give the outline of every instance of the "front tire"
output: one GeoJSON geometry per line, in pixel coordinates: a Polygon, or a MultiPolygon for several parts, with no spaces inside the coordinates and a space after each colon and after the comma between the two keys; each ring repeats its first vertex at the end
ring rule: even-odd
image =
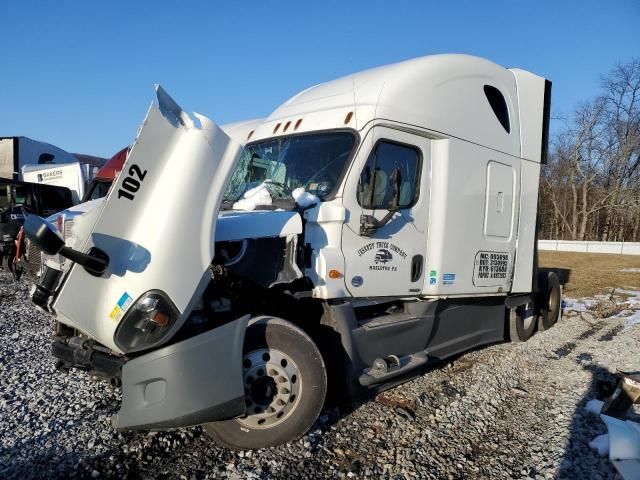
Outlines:
{"type": "Polygon", "coordinates": [[[313,425],[323,407],[327,388],[326,370],[319,350],[310,337],[298,327],[282,319],[269,317],[250,325],[246,332],[243,359],[243,379],[245,387],[247,415],[230,420],[205,424],[204,429],[212,439],[222,446],[233,449],[256,449],[279,445],[299,438],[313,425]]]}

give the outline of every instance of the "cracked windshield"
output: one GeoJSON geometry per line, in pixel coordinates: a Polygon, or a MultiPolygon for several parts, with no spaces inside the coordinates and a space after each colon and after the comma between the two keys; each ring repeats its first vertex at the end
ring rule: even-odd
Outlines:
{"type": "Polygon", "coordinates": [[[332,193],[337,186],[340,177],[355,145],[355,134],[343,131],[339,132],[320,133],[273,139],[246,146],[243,151],[237,168],[233,175],[224,198],[225,202],[236,202],[248,191],[264,183],[274,200],[290,198],[293,190],[302,187],[308,192],[318,197],[322,200],[332,193]]]}

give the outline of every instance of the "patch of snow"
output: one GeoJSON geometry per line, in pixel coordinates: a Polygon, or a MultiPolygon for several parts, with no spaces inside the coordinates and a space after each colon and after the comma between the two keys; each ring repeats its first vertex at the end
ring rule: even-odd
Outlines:
{"type": "Polygon", "coordinates": [[[640,309],[636,310],[634,314],[630,316],[625,318],[625,330],[626,330],[637,324],[640,324],[640,309]]]}
{"type": "Polygon", "coordinates": [[[588,444],[590,448],[597,450],[598,454],[602,457],[608,456],[609,450],[609,434],[604,434],[596,437],[588,444]]]}
{"type": "Polygon", "coordinates": [[[601,414],[601,418],[607,426],[609,435],[610,460],[633,460],[640,461],[640,424],[629,420],[624,420],[601,414]]]}
{"type": "Polygon", "coordinates": [[[272,198],[264,182],[258,186],[251,189],[244,193],[243,198],[233,204],[232,209],[250,211],[254,210],[259,206],[268,206],[272,204],[272,198]]]}
{"type": "Polygon", "coordinates": [[[591,399],[585,406],[585,409],[590,412],[596,414],[600,414],[601,411],[604,405],[604,402],[600,400],[595,399],[591,399]]]}
{"type": "Polygon", "coordinates": [[[625,331],[637,324],[640,324],[640,291],[634,290],[620,289],[615,292],[624,294],[629,296],[624,302],[629,308],[622,311],[615,317],[625,319],[625,325],[624,329],[625,331]]]}
{"type": "Polygon", "coordinates": [[[617,292],[615,293],[621,293],[626,295],[629,297],[624,301],[627,303],[631,305],[640,305],[640,291],[634,290],[619,289],[615,291],[617,292]]]}
{"type": "Polygon", "coordinates": [[[304,187],[300,187],[292,190],[292,195],[297,205],[301,208],[308,208],[314,205],[319,202],[319,198],[317,196],[305,191],[304,187]]]}
{"type": "Polygon", "coordinates": [[[563,302],[563,310],[569,312],[569,311],[580,312],[585,312],[589,311],[589,307],[595,306],[598,302],[598,299],[588,297],[579,299],[575,299],[568,297],[564,297],[563,302]]]}
{"type": "Polygon", "coordinates": [[[633,273],[640,273],[640,268],[627,268],[625,269],[621,269],[620,272],[633,273]]]}

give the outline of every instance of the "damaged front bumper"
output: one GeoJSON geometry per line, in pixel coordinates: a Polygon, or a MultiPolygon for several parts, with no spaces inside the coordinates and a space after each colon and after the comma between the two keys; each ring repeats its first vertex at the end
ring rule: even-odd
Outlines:
{"type": "Polygon", "coordinates": [[[107,354],[95,348],[91,341],[76,336],[64,339],[56,337],[53,344],[53,355],[59,359],[58,368],[66,370],[72,367],[88,371],[93,374],[111,378],[114,385],[121,382],[122,392],[121,408],[113,419],[114,427],[119,430],[157,430],[189,426],[232,418],[245,413],[244,387],[242,381],[242,355],[245,332],[249,319],[247,315],[224,325],[187,339],[130,359],[107,354]]]}
{"type": "Polygon", "coordinates": [[[153,430],[188,426],[235,417],[245,412],[244,388],[242,380],[242,356],[244,335],[249,319],[248,315],[196,336],[137,357],[125,363],[122,369],[122,405],[114,420],[114,426],[119,430],[138,429],[153,430]]]}

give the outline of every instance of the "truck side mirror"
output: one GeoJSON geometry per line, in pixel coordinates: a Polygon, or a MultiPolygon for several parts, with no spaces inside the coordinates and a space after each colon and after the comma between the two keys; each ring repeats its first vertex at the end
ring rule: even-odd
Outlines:
{"type": "Polygon", "coordinates": [[[27,236],[40,250],[49,255],[59,254],[66,258],[83,266],[90,275],[99,276],[105,272],[109,263],[109,259],[108,255],[96,247],[92,247],[87,254],[75,250],[66,246],[64,240],[48,221],[36,215],[28,215],[25,221],[24,226],[25,232],[27,236]]]}
{"type": "Polygon", "coordinates": [[[50,222],[36,215],[27,215],[24,225],[25,233],[29,238],[40,250],[49,255],[54,255],[60,252],[60,251],[65,245],[64,239],[58,233],[50,222]]]}

